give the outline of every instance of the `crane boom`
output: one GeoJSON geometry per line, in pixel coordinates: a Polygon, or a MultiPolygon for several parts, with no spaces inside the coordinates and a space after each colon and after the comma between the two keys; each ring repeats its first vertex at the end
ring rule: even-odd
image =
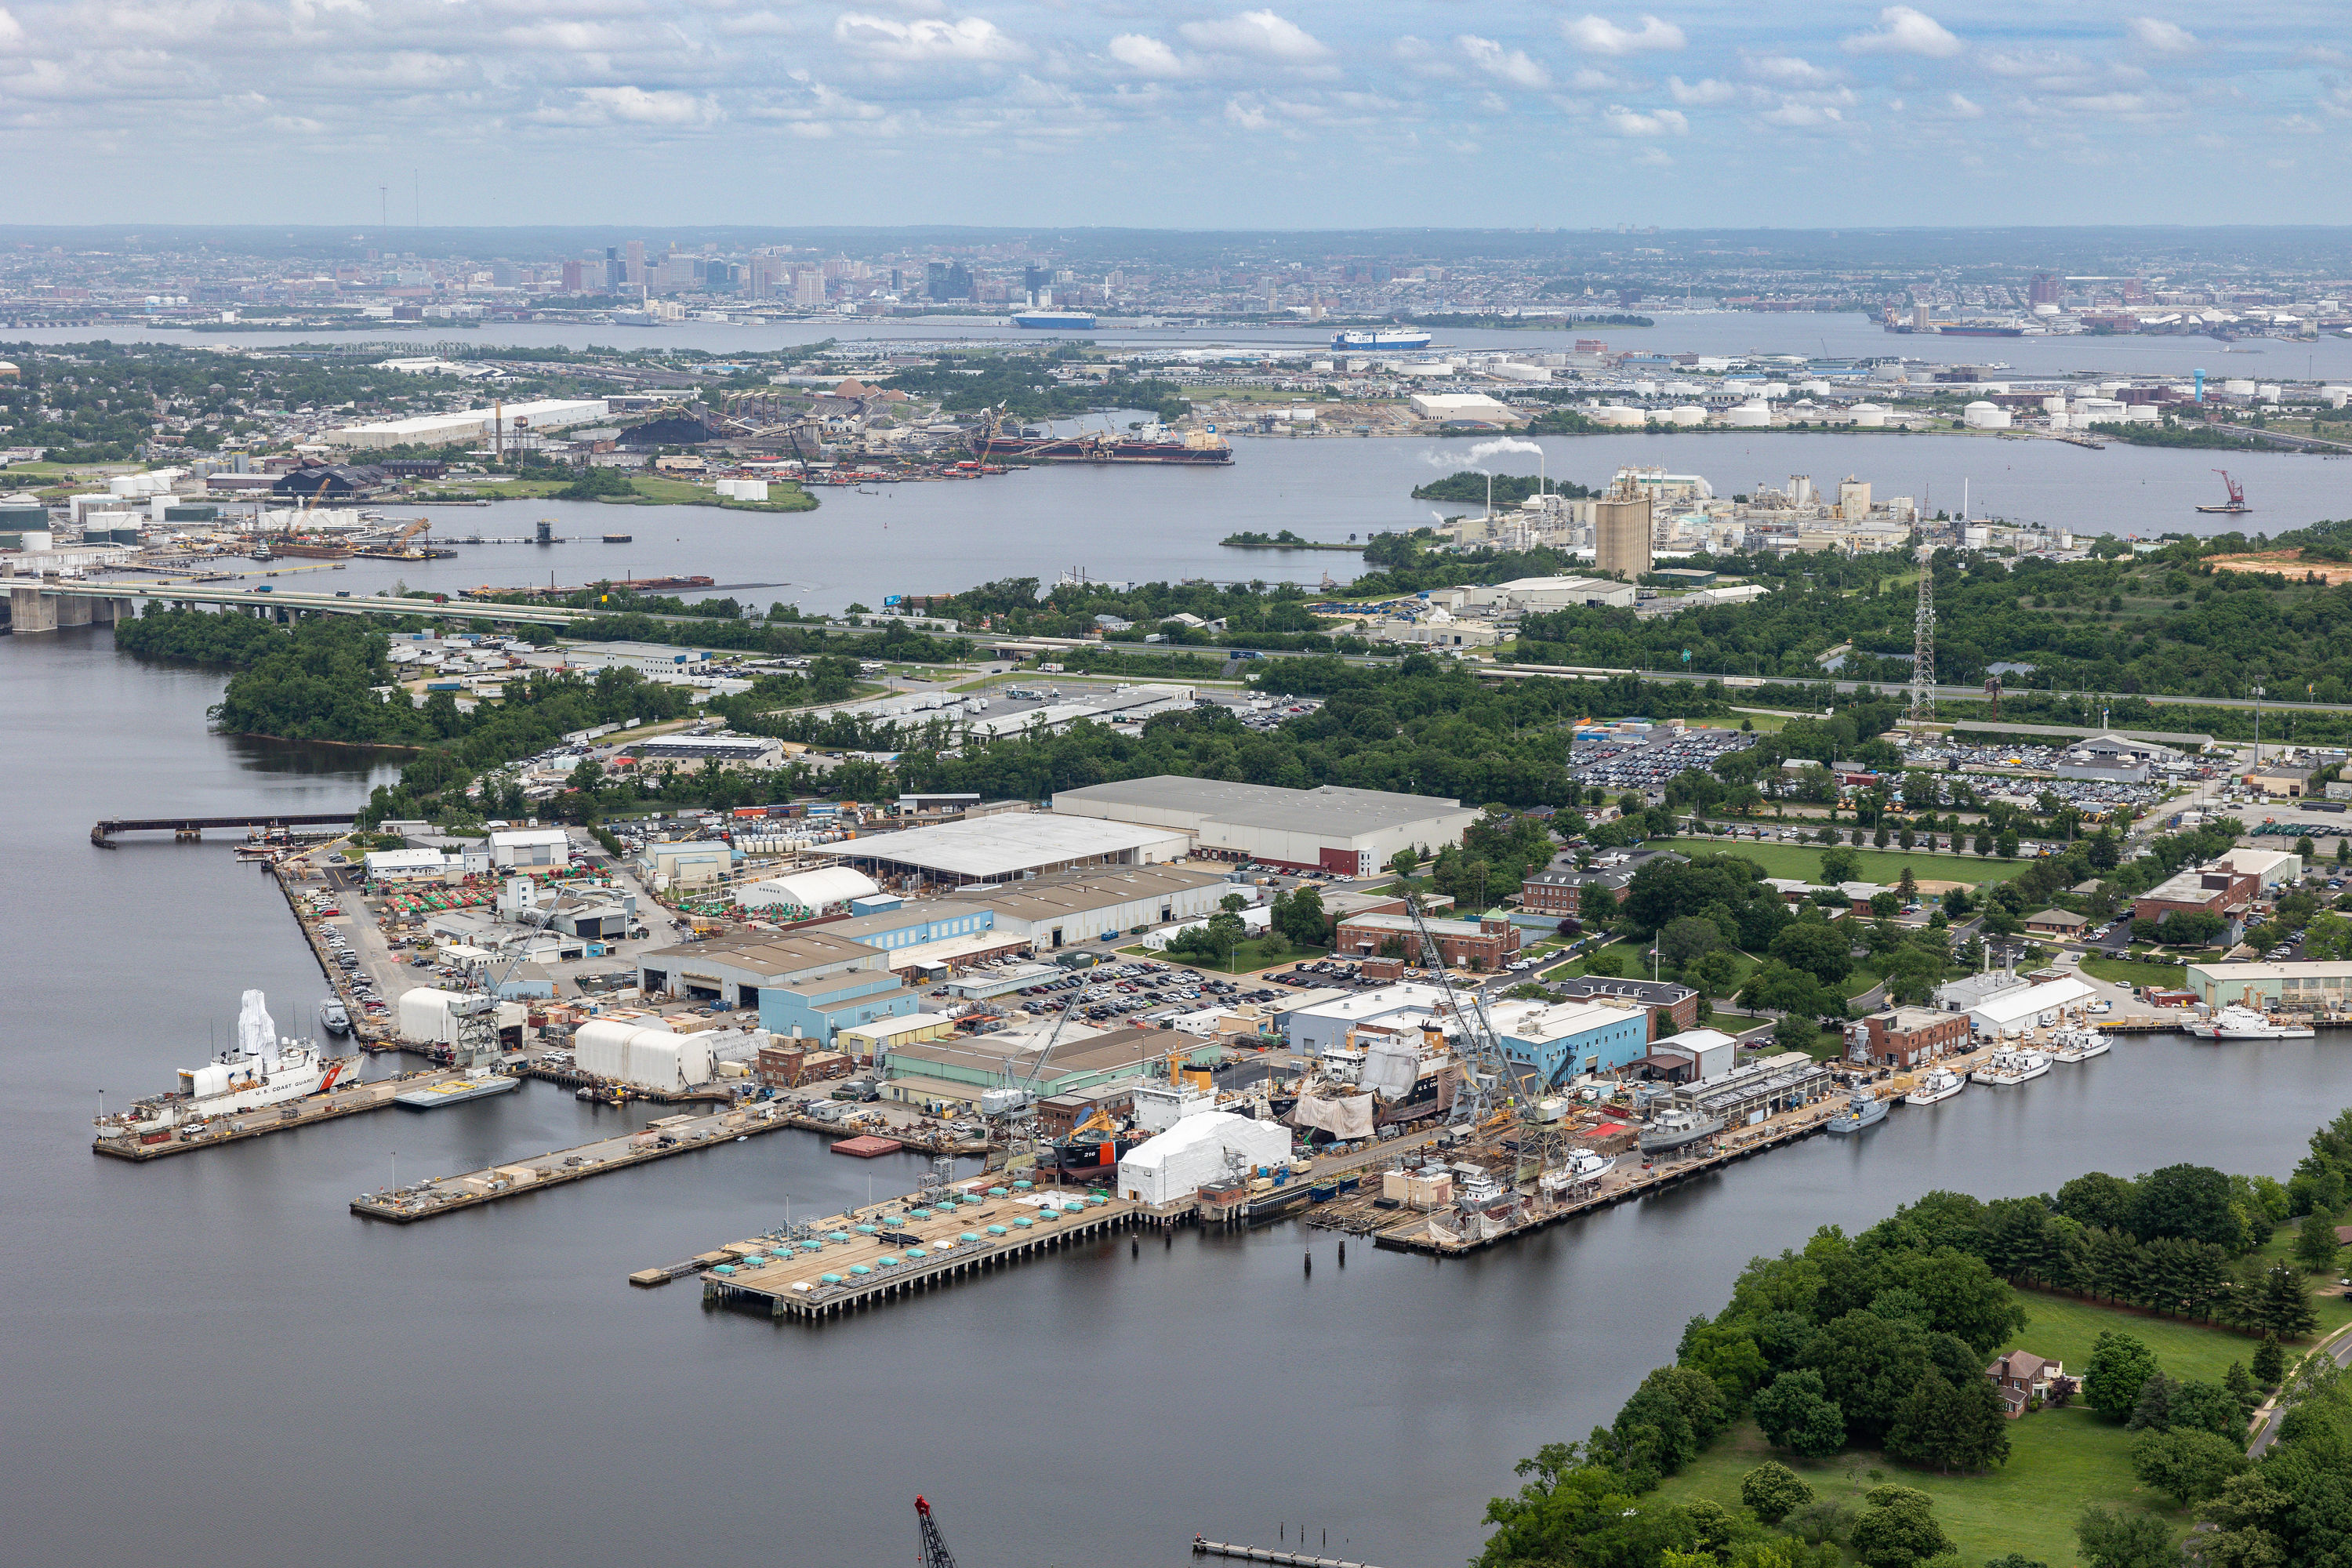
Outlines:
{"type": "Polygon", "coordinates": [[[955,1568],[954,1559],[945,1544],[931,1510],[926,1500],[919,1495],[915,1501],[921,1541],[921,1554],[919,1560],[919,1568],[955,1568]]]}
{"type": "Polygon", "coordinates": [[[1517,1082],[1486,1009],[1483,994],[1474,993],[1473,1005],[1466,1009],[1453,989],[1443,952],[1424,921],[1418,897],[1408,895],[1405,902],[1420,940],[1420,963],[1434,969],[1452,1012],[1461,1024],[1465,1041],[1469,1046],[1468,1107],[1471,1121],[1483,1121],[1495,1107],[1488,1102],[1479,1074],[1490,1074],[1496,1089],[1528,1088],[1517,1082]]]}
{"type": "Polygon", "coordinates": [[[1017,1084],[1009,1083],[1003,1088],[984,1091],[980,1107],[984,1115],[1006,1114],[1025,1110],[1034,1100],[1034,1090],[1045,1062],[1087,986],[1081,984],[1072,987],[1045,1044],[1038,1053],[1026,1077],[1017,1084]]]}

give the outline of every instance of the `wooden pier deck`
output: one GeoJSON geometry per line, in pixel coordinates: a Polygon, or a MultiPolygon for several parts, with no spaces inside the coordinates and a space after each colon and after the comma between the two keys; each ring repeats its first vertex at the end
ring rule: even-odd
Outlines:
{"type": "Polygon", "coordinates": [[[324,1122],[390,1106],[397,1094],[463,1076],[459,1069],[446,1068],[368,1082],[233,1116],[212,1118],[195,1136],[177,1136],[152,1144],[142,1144],[130,1138],[94,1137],[93,1152],[133,1163],[146,1163],[205,1148],[215,1147],[324,1122]]]}
{"type": "Polygon", "coordinates": [[[703,1272],[705,1304],[753,1310],[777,1320],[820,1321],[947,1284],[1047,1252],[1108,1236],[1139,1222],[1140,1205],[1126,1200],[1058,1188],[946,1205],[939,1194],[932,1208],[910,1197],[879,1218],[870,1215],[855,1226],[828,1220],[811,1227],[815,1244],[781,1242],[703,1272]]]}

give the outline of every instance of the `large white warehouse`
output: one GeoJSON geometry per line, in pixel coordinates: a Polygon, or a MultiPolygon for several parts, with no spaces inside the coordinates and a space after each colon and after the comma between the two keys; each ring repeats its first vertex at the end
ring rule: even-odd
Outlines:
{"type": "Polygon", "coordinates": [[[1162,864],[1184,858],[1191,844],[1184,832],[1136,826],[1124,819],[1087,820],[1104,814],[1010,813],[862,837],[842,847],[843,858],[869,865],[884,875],[910,874],[956,886],[1018,880],[1056,871],[1093,871],[1111,867],[1162,864]]]}
{"type": "Polygon", "coordinates": [[[438,447],[490,439],[501,433],[509,437],[600,421],[608,416],[608,405],[602,399],[535,401],[350,426],[325,432],[320,438],[329,444],[359,448],[377,448],[406,446],[438,447]]]}
{"type": "Polygon", "coordinates": [[[1218,858],[1327,871],[1346,877],[1369,876],[1407,847],[1424,851],[1456,842],[1482,813],[1454,799],[1328,785],[1306,791],[1168,774],[1057,792],[1052,806],[1055,816],[1087,816],[1179,830],[1196,842],[1198,851],[1218,858]]]}
{"type": "Polygon", "coordinates": [[[581,1070],[632,1086],[665,1092],[677,1092],[711,1081],[715,1071],[710,1050],[714,1031],[681,1036],[665,1027],[648,1026],[630,1021],[596,1019],[583,1025],[572,1038],[574,1058],[581,1070]]]}
{"type": "Polygon", "coordinates": [[[1293,1137],[1288,1127],[1229,1112],[1210,1110],[1184,1117],[1171,1127],[1139,1144],[1118,1163],[1118,1190],[1121,1197],[1154,1205],[1180,1201],[1228,1173],[1227,1151],[1234,1152],[1247,1174],[1289,1160],[1293,1137]]]}

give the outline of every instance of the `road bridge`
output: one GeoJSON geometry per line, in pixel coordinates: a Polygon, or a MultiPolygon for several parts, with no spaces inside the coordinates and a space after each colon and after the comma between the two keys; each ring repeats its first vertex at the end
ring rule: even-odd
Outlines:
{"type": "Polygon", "coordinates": [[[253,588],[213,587],[130,580],[17,580],[8,582],[14,629],[20,634],[95,624],[110,625],[135,615],[139,600],[163,602],[176,607],[200,605],[239,609],[282,621],[302,614],[411,616],[491,624],[562,628],[593,617],[590,612],[568,607],[336,594],[266,585],[253,588]]]}

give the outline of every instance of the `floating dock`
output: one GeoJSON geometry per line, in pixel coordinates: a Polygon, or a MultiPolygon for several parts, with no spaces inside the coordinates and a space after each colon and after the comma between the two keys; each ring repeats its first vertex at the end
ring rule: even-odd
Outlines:
{"type": "Polygon", "coordinates": [[[407,1110],[424,1111],[502,1095],[520,1089],[522,1079],[504,1074],[470,1071],[452,1074],[436,1082],[415,1087],[394,1097],[394,1103],[407,1110]]]}
{"type": "Polygon", "coordinates": [[[1295,1568],[1372,1568],[1372,1565],[1342,1559],[1334,1559],[1306,1552],[1211,1541],[1197,1535],[1191,1548],[1195,1557],[1207,1556],[1289,1565],[1295,1568]]]}
{"type": "Polygon", "coordinates": [[[866,1221],[813,1224],[798,1238],[760,1244],[704,1273],[704,1304],[752,1310],[778,1320],[818,1321],[944,1285],[1045,1252],[1106,1237],[1137,1223],[1142,1205],[1069,1189],[1040,1189],[1031,1194],[957,1198],[951,1189],[938,1189],[929,1204],[917,1194],[866,1221]]]}
{"type": "Polygon", "coordinates": [[[466,1173],[430,1179],[391,1191],[366,1194],[350,1203],[351,1212],[363,1217],[405,1225],[754,1135],[775,1131],[790,1123],[761,1106],[700,1116],[678,1116],[656,1121],[643,1131],[620,1134],[573,1148],[523,1158],[466,1173]]]}
{"type": "Polygon", "coordinates": [[[442,1069],[362,1084],[239,1114],[211,1119],[190,1134],[182,1133],[153,1143],[142,1143],[134,1138],[100,1136],[93,1139],[93,1152],[136,1163],[144,1163],[201,1149],[236,1142],[385,1108],[405,1093],[429,1089],[443,1082],[465,1076],[455,1069],[442,1069]]]}

